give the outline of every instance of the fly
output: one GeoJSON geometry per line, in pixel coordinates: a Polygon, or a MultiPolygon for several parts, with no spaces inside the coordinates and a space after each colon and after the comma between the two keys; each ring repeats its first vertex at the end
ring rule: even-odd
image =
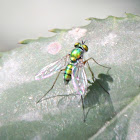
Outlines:
{"type": "MultiPolygon", "coordinates": [[[[68,54],[62,58],[48,65],[42,69],[41,70],[35,77],[36,80],[39,80],[47,78],[55,74],[56,73],[58,73],[54,82],[52,86],[37,102],[38,103],[48,98],[43,99],[53,88],[61,72],[64,71],[64,84],[67,85],[72,79],[72,83],[75,90],[77,94],[81,96],[82,106],[84,116],[84,120],[85,122],[84,101],[84,97],[87,91],[87,84],[88,86],[87,78],[84,67],[86,63],[92,76],[93,82],[95,78],[96,79],[94,76],[94,74],[88,62],[90,60],[92,60],[97,64],[105,68],[108,68],[108,71],[112,68],[108,67],[107,67],[100,64],[93,58],[91,56],[89,59],[85,60],[83,58],[84,53],[88,51],[88,47],[82,40],[82,43],[77,42],[74,45],[75,48],[72,50],[70,54],[68,54]]],[[[105,92],[109,94],[107,90],[99,83],[98,83],[104,90],[105,92]]],[[[54,97],[61,96],[65,96],[65,95],[55,95],[57,96],[52,96],[52,98],[54,97]]]]}

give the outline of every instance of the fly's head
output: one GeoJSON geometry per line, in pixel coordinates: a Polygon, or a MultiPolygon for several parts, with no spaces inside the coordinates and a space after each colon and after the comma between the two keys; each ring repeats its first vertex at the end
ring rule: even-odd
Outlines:
{"type": "Polygon", "coordinates": [[[74,47],[79,48],[80,48],[86,52],[88,51],[88,46],[84,44],[86,43],[83,41],[82,42],[82,43],[77,42],[77,43],[74,44],[74,47]]]}

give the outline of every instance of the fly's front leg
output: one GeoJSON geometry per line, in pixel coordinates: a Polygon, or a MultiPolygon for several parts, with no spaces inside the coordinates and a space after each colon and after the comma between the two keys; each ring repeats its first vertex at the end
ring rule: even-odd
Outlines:
{"type": "Polygon", "coordinates": [[[108,68],[107,74],[111,68],[112,67],[109,67],[99,64],[95,59],[91,57],[91,58],[88,59],[84,61],[84,64],[90,60],[92,60],[97,64],[102,67],[107,68],[108,68]]]}
{"type": "Polygon", "coordinates": [[[38,103],[42,101],[42,100],[53,88],[61,72],[65,70],[66,69],[61,69],[63,70],[60,70],[52,86],[47,92],[48,93],[46,93],[35,103],[38,103]]]}

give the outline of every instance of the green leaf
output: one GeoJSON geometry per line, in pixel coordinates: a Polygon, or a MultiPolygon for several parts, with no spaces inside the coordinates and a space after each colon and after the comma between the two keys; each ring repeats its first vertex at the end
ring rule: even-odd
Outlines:
{"type": "MultiPolygon", "coordinates": [[[[51,30],[57,34],[49,38],[43,37],[36,39],[29,39],[20,42],[23,46],[8,52],[1,53],[0,64],[0,139],[4,140],[35,139],[39,139],[44,140],[49,139],[60,139],[75,140],[79,139],[83,140],[87,139],[102,140],[113,140],[118,139],[123,140],[125,139],[136,140],[140,139],[139,131],[140,121],[140,78],[139,74],[140,70],[140,17],[132,14],[127,13],[125,17],[116,17],[110,16],[104,19],[87,18],[91,22],[86,26],[72,28],[67,30],[57,29],[51,30]],[[81,101],[79,96],[74,96],[51,98],[36,105],[36,101],[46,93],[52,85],[57,75],[57,74],[44,80],[36,81],[34,77],[42,68],[70,53],[76,42],[80,42],[84,40],[90,49],[85,55],[85,60],[92,56],[98,63],[112,68],[107,75],[107,69],[103,68],[91,61],[89,63],[95,75],[96,79],[94,83],[92,83],[91,75],[87,67],[85,67],[89,83],[88,92],[84,98],[84,102],[86,114],[86,123],[83,122],[83,113],[81,105],[81,101]],[[99,85],[99,83],[111,94],[109,96],[99,85]]],[[[53,89],[47,96],[48,97],[60,94],[68,94],[73,93],[73,89],[71,81],[69,86],[65,86],[63,80],[63,74],[61,74],[53,89]]]]}

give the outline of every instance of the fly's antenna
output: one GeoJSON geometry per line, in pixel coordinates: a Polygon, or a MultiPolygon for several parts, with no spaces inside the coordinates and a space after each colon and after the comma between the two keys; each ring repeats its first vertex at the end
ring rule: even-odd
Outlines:
{"type": "Polygon", "coordinates": [[[82,44],[85,44],[86,40],[84,42],[82,39],[82,44]]]}

